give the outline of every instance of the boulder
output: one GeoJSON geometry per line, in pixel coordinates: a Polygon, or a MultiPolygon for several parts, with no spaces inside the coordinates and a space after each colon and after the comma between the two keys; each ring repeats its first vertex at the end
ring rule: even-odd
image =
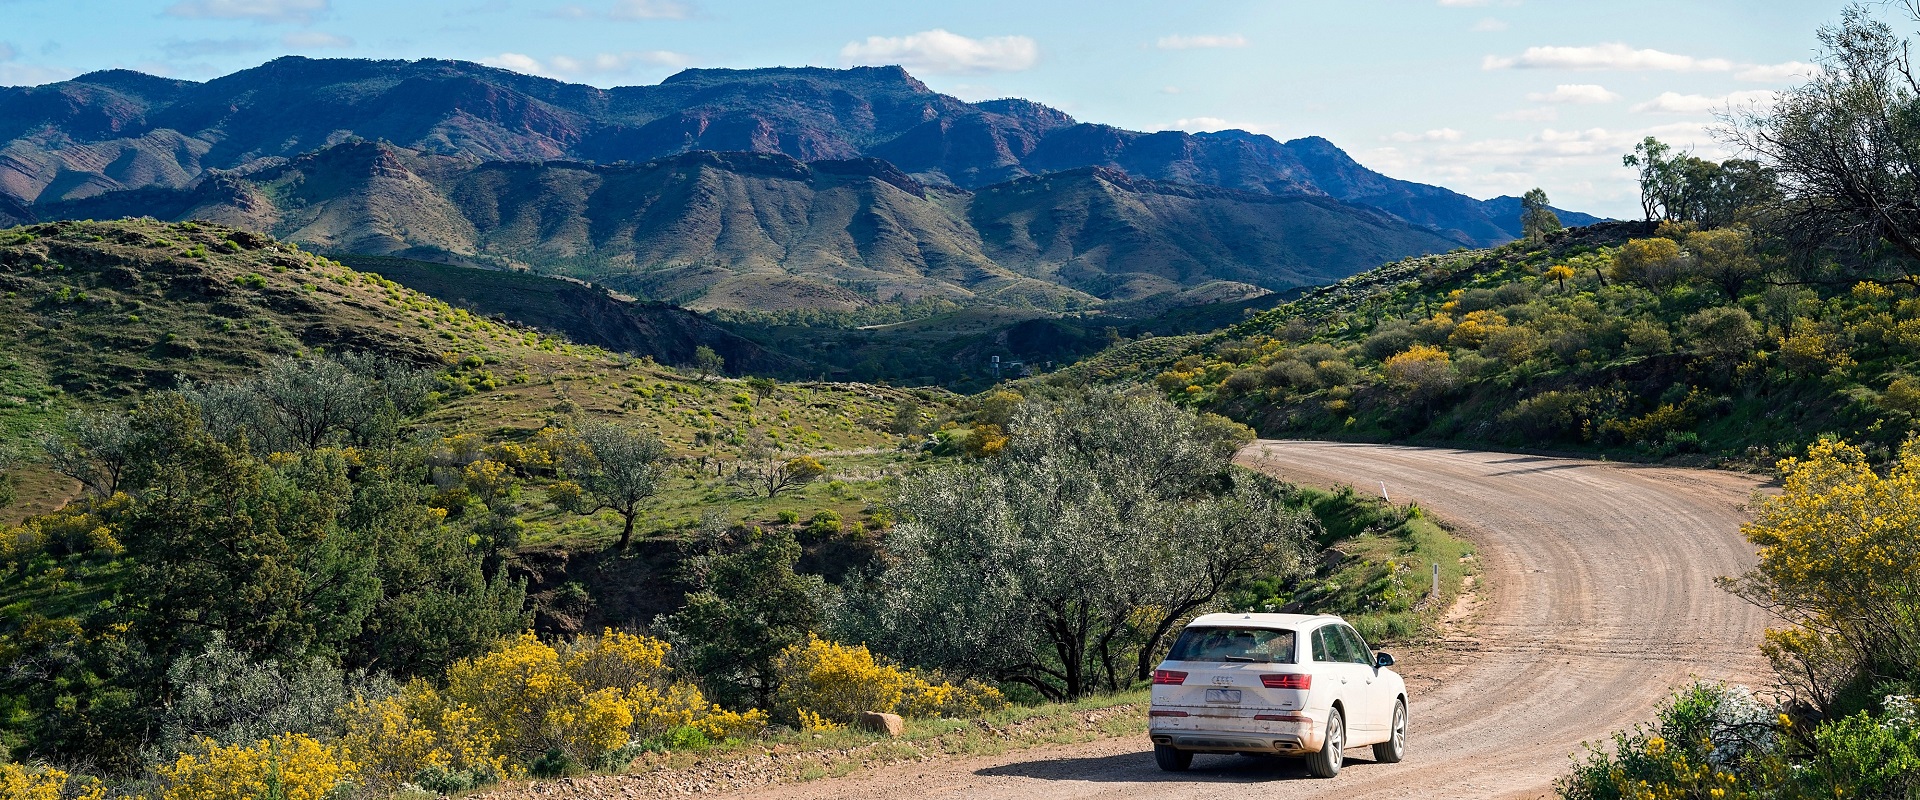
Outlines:
{"type": "Polygon", "coordinates": [[[876,712],[861,712],[855,722],[856,726],[861,729],[891,737],[898,737],[904,734],[904,719],[897,714],[876,712]]]}

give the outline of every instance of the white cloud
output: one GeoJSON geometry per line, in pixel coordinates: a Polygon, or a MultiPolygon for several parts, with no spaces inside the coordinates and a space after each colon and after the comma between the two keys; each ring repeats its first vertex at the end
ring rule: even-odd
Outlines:
{"type": "Polygon", "coordinates": [[[20,63],[6,62],[0,64],[0,86],[37,86],[69,79],[78,73],[72,71],[20,63]]]}
{"type": "Polygon", "coordinates": [[[307,24],[330,9],[330,0],[180,0],[163,11],[168,16],[185,18],[240,19],[266,23],[275,22],[307,24]]]}
{"type": "Polygon", "coordinates": [[[1652,100],[1633,106],[1631,111],[1645,113],[1697,113],[1718,111],[1738,107],[1773,104],[1778,94],[1770,90],[1745,90],[1714,97],[1699,95],[1685,95],[1674,92],[1664,92],[1652,100]]]}
{"type": "Polygon", "coordinates": [[[1477,32],[1497,32],[1506,30],[1511,26],[1506,22],[1496,18],[1488,17],[1480,20],[1473,25],[1471,30],[1477,32]]]}
{"type": "Polygon", "coordinates": [[[601,10],[578,5],[563,6],[552,12],[553,16],[580,19],[600,18],[623,21],[652,20],[683,20],[695,16],[696,10],[692,5],[681,0],[616,0],[609,9],[601,10]]]}
{"type": "Polygon", "coordinates": [[[1450,128],[1440,128],[1419,133],[1399,132],[1392,134],[1386,138],[1392,141],[1401,142],[1423,142],[1444,141],[1448,142],[1461,140],[1463,132],[1450,128]]]}
{"type": "Polygon", "coordinates": [[[1768,65],[1751,65],[1735,73],[1734,77],[1738,80],[1770,83],[1805,79],[1811,77],[1820,71],[1820,66],[1811,63],[1796,61],[1789,61],[1778,64],[1768,65]]]}
{"type": "Polygon", "coordinates": [[[673,51],[654,50],[601,53],[583,56],[554,56],[543,60],[524,54],[508,52],[479,60],[484,64],[527,74],[559,79],[579,79],[591,77],[608,77],[628,74],[642,67],[684,67],[692,62],[691,56],[673,51]]]}
{"type": "Polygon", "coordinates": [[[1654,136],[1680,149],[1715,161],[1737,155],[1714,137],[1715,122],[1698,119],[1637,127],[1609,128],[1558,128],[1544,125],[1521,135],[1482,139],[1466,137],[1451,141],[1384,142],[1375,147],[1354,149],[1354,157],[1369,167],[1397,178],[1436,184],[1477,197],[1517,195],[1534,186],[1544,187],[1560,207],[1608,216],[1636,219],[1639,215],[1638,191],[1631,171],[1621,166],[1620,157],[1646,136],[1654,136]]]}
{"type": "Polygon", "coordinates": [[[1248,40],[1241,34],[1228,34],[1226,35],[1171,35],[1160,38],[1155,45],[1161,50],[1203,49],[1210,48],[1239,48],[1247,46],[1248,40]]]}
{"type": "Polygon", "coordinates": [[[509,52],[479,59],[481,63],[491,66],[527,74],[544,75],[545,68],[539,60],[524,54],[509,52]]]}
{"type": "Polygon", "coordinates": [[[850,42],[841,49],[841,60],[847,65],[879,65],[898,64],[912,71],[955,74],[973,74],[1020,71],[1033,67],[1039,61],[1039,48],[1033,39],[1023,36],[1005,36],[976,39],[952,33],[942,28],[898,37],[870,37],[863,42],[850,42]]]}
{"type": "Polygon", "coordinates": [[[688,19],[694,12],[689,4],[675,0],[618,0],[609,14],[611,18],[636,20],[645,19],[688,19]]]}
{"type": "Polygon", "coordinates": [[[298,49],[336,49],[352,47],[354,40],[349,37],[317,31],[300,31],[289,33],[281,37],[282,44],[288,47],[298,49]]]}
{"type": "Polygon", "coordinates": [[[1733,62],[1723,59],[1704,59],[1649,49],[1635,49],[1623,43],[1616,42],[1590,46],[1567,47],[1559,46],[1532,46],[1516,57],[1485,56],[1482,67],[1488,70],[1517,68],[1526,69],[1617,70],[1707,71],[1728,71],[1735,68],[1733,62]]]}
{"type": "Polygon", "coordinates": [[[1528,94],[1526,99],[1535,102],[1570,104],[1598,104],[1609,103],[1620,99],[1620,95],[1596,84],[1560,84],[1551,92],[1528,94]]]}

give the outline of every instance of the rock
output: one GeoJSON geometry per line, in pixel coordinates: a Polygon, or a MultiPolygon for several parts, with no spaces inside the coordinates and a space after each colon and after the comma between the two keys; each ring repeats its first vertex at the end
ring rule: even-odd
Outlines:
{"type": "Polygon", "coordinates": [[[904,720],[898,714],[874,712],[862,712],[855,721],[858,728],[891,737],[898,737],[904,734],[904,720]]]}

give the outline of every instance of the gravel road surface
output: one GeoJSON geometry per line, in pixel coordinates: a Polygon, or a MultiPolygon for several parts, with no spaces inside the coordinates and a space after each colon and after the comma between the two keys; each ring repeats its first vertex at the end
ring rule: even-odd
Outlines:
{"type": "Polygon", "coordinates": [[[1346,770],[1334,781],[1313,780],[1288,762],[1232,756],[1198,756],[1190,773],[1171,775],[1156,770],[1145,737],[888,767],[846,778],[764,788],[732,797],[790,800],[837,798],[1187,798],[1217,800],[1222,797],[1457,798],[1545,797],[1583,743],[1647,718],[1658,699],[1693,676],[1756,682],[1768,674],[1756,648],[1766,621],[1760,612],[1714,586],[1714,577],[1739,573],[1752,563],[1751,549],[1737,533],[1758,480],[1746,475],[1457,450],[1295,441],[1260,441],[1241,452],[1240,462],[1301,484],[1377,491],[1383,480],[1394,502],[1417,502],[1477,544],[1482,568],[1473,596],[1456,611],[1444,644],[1399,654],[1412,701],[1409,755],[1400,765],[1373,764],[1366,748],[1350,751],[1346,770]]]}

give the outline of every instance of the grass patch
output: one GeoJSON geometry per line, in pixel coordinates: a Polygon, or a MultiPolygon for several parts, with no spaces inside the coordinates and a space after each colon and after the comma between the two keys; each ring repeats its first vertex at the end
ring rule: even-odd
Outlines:
{"type": "Polygon", "coordinates": [[[1337,614],[1348,620],[1372,643],[1410,641],[1433,633],[1441,616],[1463,590],[1466,578],[1478,571],[1472,544],[1453,535],[1416,505],[1394,505],[1381,498],[1361,496],[1348,486],[1332,491],[1301,489],[1301,500],[1321,522],[1325,531],[1319,544],[1324,548],[1314,576],[1288,584],[1278,579],[1256,580],[1232,594],[1227,603],[1232,610],[1337,614]],[[1440,566],[1440,592],[1431,597],[1432,566],[1440,566]]]}

